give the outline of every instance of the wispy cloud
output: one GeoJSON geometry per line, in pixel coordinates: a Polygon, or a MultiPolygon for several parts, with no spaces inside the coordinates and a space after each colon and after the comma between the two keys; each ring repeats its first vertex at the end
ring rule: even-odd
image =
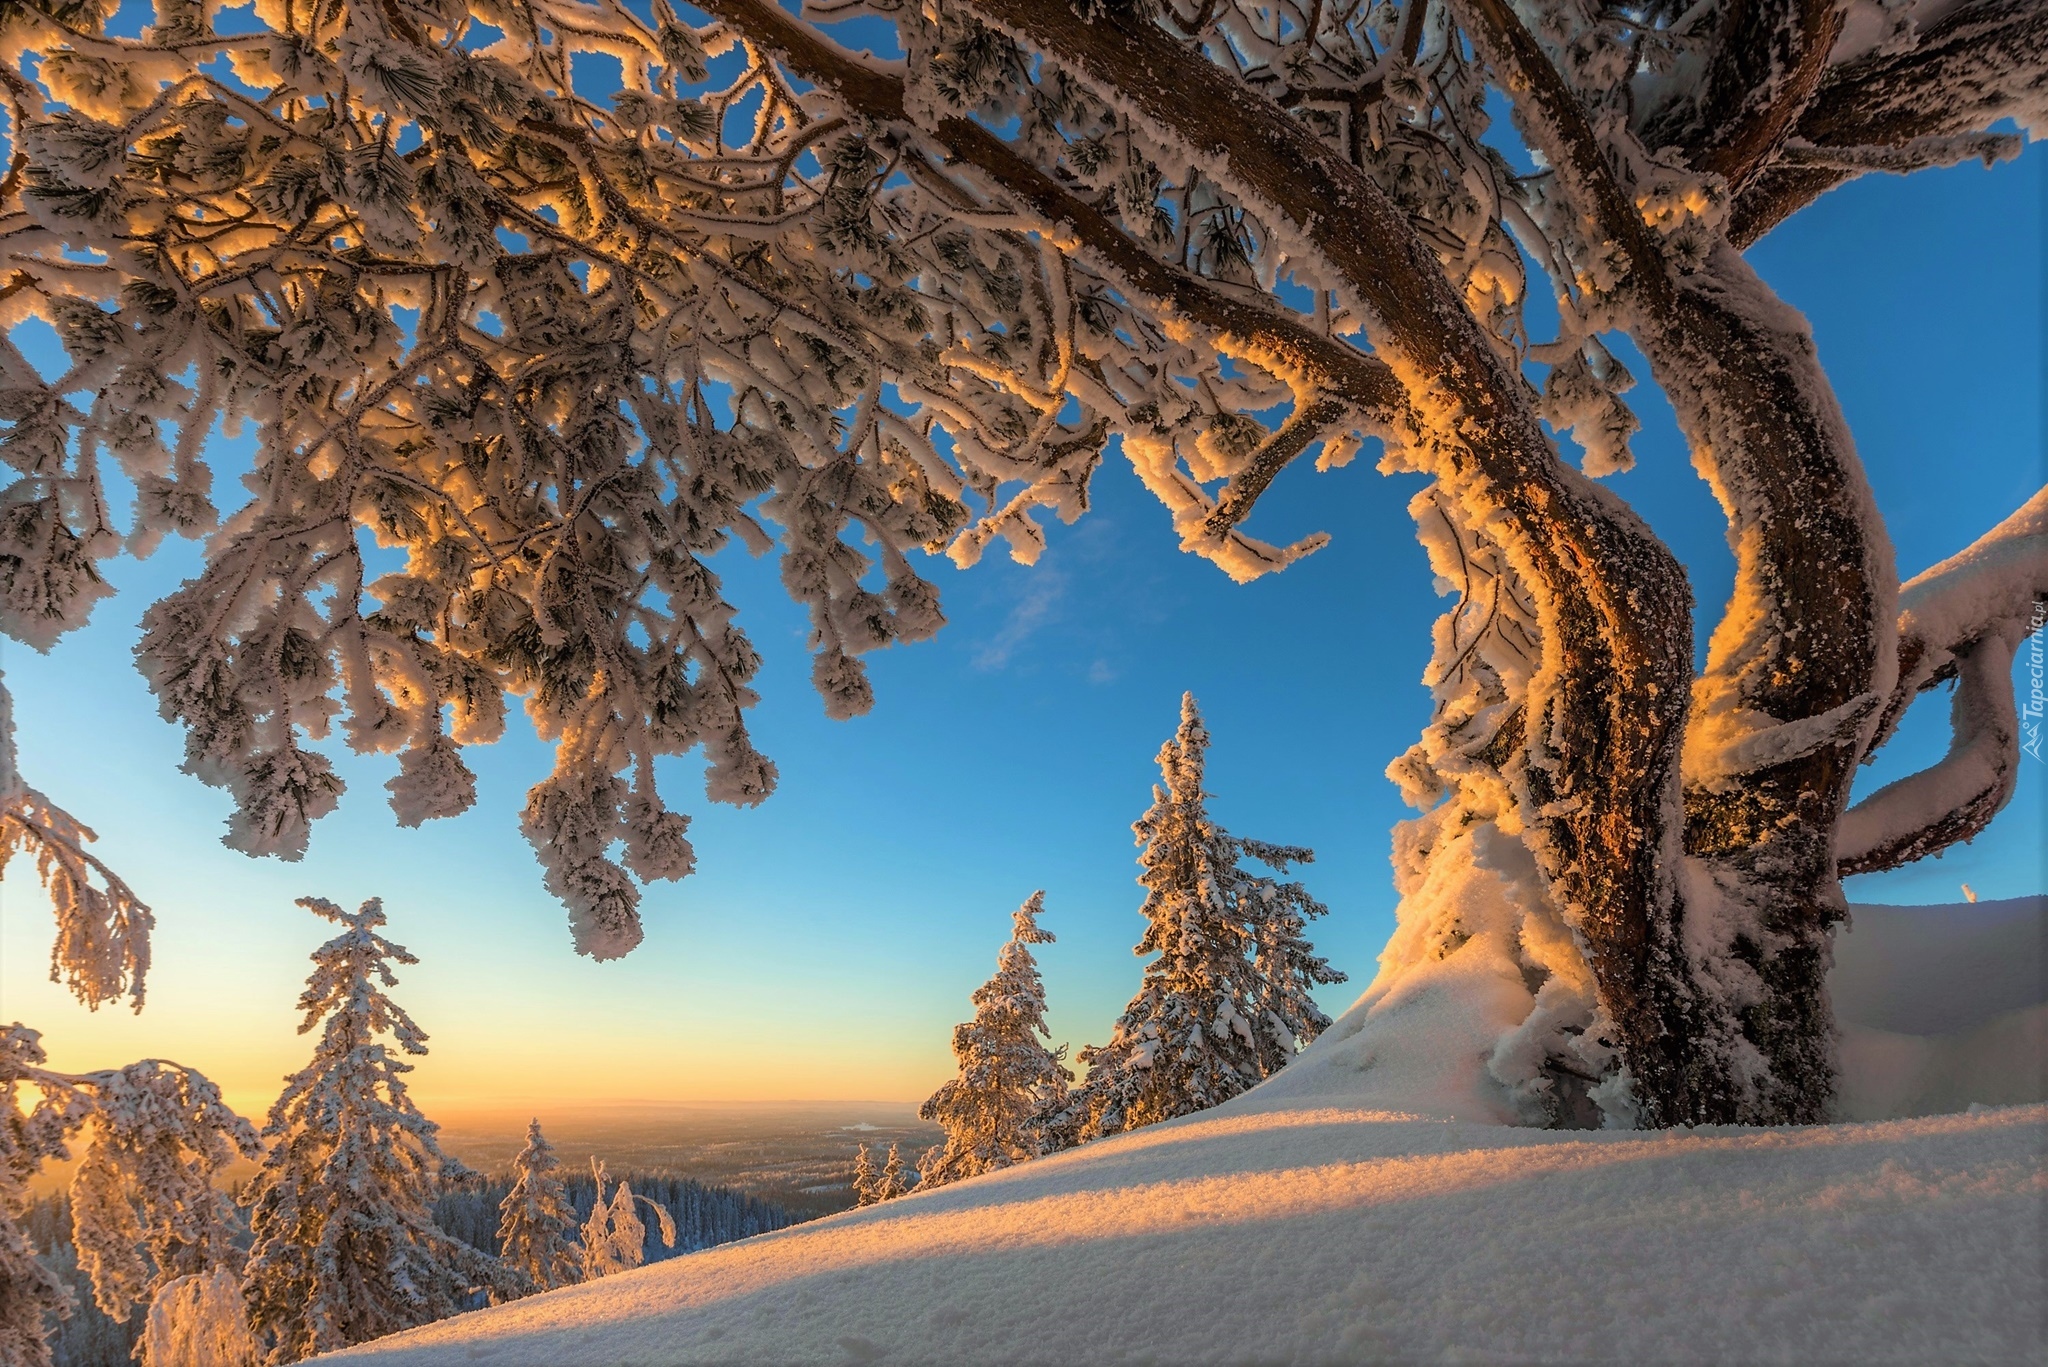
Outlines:
{"type": "Polygon", "coordinates": [[[1025,580],[1023,594],[1010,610],[1002,628],[976,651],[972,659],[973,667],[983,671],[995,671],[1006,667],[1017,649],[1042,627],[1056,617],[1056,610],[1066,588],[1066,578],[1056,570],[1040,568],[1032,570],[1025,580]]]}

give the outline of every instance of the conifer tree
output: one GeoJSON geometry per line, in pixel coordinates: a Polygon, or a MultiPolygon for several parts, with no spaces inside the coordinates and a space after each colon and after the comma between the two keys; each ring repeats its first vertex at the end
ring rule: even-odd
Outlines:
{"type": "Polygon", "coordinates": [[[1083,1049],[1079,1059],[1090,1069],[1085,1083],[1046,1122],[1049,1144],[1092,1138],[1212,1107],[1248,1089],[1279,1068],[1330,1022],[1309,994],[1313,986],[1345,979],[1312,952],[1303,933],[1305,922],[1327,911],[1299,885],[1257,875],[1238,867],[1246,856],[1283,871],[1313,858],[1311,850],[1239,839],[1222,830],[1207,814],[1204,769],[1209,737],[1192,693],[1184,694],[1178,731],[1157,756],[1162,776],[1149,810],[1135,823],[1147,926],[1134,953],[1155,956],[1145,967],[1140,988],[1117,1022],[1108,1045],[1083,1049]]]}
{"type": "Polygon", "coordinates": [[[852,1189],[856,1198],[856,1205],[863,1207],[873,1204],[882,1199],[880,1174],[875,1170],[870,1147],[863,1142],[858,1148],[855,1159],[852,1189]]]}
{"type": "Polygon", "coordinates": [[[514,1184],[500,1205],[499,1256],[508,1273],[519,1279],[519,1294],[552,1289],[578,1281],[580,1261],[577,1245],[569,1233],[576,1223],[563,1181],[557,1174],[561,1166],[536,1117],[530,1122],[527,1146],[513,1159],[514,1184]]]}
{"type": "Polygon", "coordinates": [[[582,1229],[582,1267],[584,1280],[591,1280],[640,1267],[645,1263],[646,1228],[635,1206],[635,1200],[644,1200],[657,1216],[664,1246],[674,1248],[677,1234],[671,1213],[657,1202],[636,1197],[623,1179],[607,1194],[608,1177],[603,1163],[593,1157],[592,1165],[595,1188],[593,1208],[582,1229]]]}
{"type": "Polygon", "coordinates": [[[953,1049],[959,1072],[922,1104],[920,1116],[945,1128],[946,1142],[927,1151],[918,1164],[921,1186],[932,1187],[1038,1157],[1045,1143],[1033,1118],[1063,1104],[1073,1075],[1061,1062],[1066,1048],[1051,1049],[1042,1040],[1046,1004],[1042,981],[1029,945],[1054,942],[1054,936],[1037,925],[1045,894],[1040,889],[1013,914],[1013,934],[999,952],[996,974],[972,994],[975,1018],[954,1028],[953,1049]]]}
{"type": "Polygon", "coordinates": [[[899,1145],[893,1141],[889,1147],[886,1161],[877,1186],[877,1201],[884,1201],[904,1195],[910,1190],[910,1183],[906,1176],[899,1145]]]}
{"type": "Polygon", "coordinates": [[[315,968],[298,1003],[304,1014],[299,1033],[323,1026],[311,1063],[288,1079],[263,1131],[270,1147],[245,1197],[254,1238],[244,1282],[253,1326],[264,1344],[268,1364],[284,1364],[455,1314],[462,1297],[476,1284],[499,1288],[506,1281],[495,1260],[437,1229],[428,1210],[439,1183],[471,1175],[437,1145],[437,1129],[408,1096],[404,1075],[413,1070],[378,1037],[390,1035],[403,1055],[425,1055],[427,1037],[383,989],[396,985],[392,964],[415,964],[416,957],[377,931],[386,921],[380,898],[369,899],[353,914],[323,899],[308,896],[296,904],[344,928],[311,955],[315,968]]]}

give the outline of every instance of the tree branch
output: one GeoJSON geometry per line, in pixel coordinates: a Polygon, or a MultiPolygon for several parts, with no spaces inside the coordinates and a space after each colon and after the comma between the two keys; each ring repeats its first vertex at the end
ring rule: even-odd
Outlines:
{"type": "Polygon", "coordinates": [[[1826,73],[1829,53],[1840,33],[1847,9],[1835,0],[1735,0],[1723,9],[1720,41],[1707,57],[1698,100],[1649,121],[1644,140],[1653,147],[1676,146],[1692,166],[1721,176],[1737,190],[1765,164],[1814,97],[1826,73]]]}
{"type": "Polygon", "coordinates": [[[1245,468],[1230,480],[1204,525],[1210,534],[1221,537],[1240,525],[1277,474],[1347,412],[1344,403],[1326,396],[1303,406],[1252,455],[1245,468]]]}
{"type": "MultiPolygon", "coordinates": [[[[1220,350],[1248,358],[1292,379],[1304,392],[1322,391],[1324,397],[1312,403],[1325,429],[1348,409],[1383,427],[1412,421],[1407,396],[1386,362],[1317,332],[1297,320],[1223,293],[1207,280],[1163,262],[1090,205],[970,118],[951,117],[920,133],[1047,222],[1072,229],[1083,256],[1132,295],[1214,333],[1220,350]]],[[[858,60],[768,0],[705,0],[702,7],[782,58],[806,79],[827,87],[868,119],[909,126],[901,80],[858,60]]],[[[1247,517],[1279,466],[1231,503],[1233,527],[1247,517]]]]}
{"type": "MultiPolygon", "coordinates": [[[[2048,0],[1977,0],[1960,8],[1929,29],[1909,52],[1871,54],[1829,70],[1790,134],[1814,148],[1904,147],[1920,139],[1984,132],[1999,119],[2048,106],[2048,0]]],[[[1746,248],[1790,215],[1859,172],[1848,168],[1766,163],[1737,196],[1729,231],[1737,246],[1746,248]]]]}
{"type": "Polygon", "coordinates": [[[1889,739],[1915,696],[1950,679],[1958,683],[1951,711],[1952,740],[1948,753],[1937,764],[1886,786],[1847,811],[1841,823],[1837,859],[1843,876],[1898,867],[1977,836],[2010,799],[2017,778],[2020,739],[2011,668],[2015,646],[2028,632],[2039,630],[2048,601],[2048,487],[1968,548],[1916,577],[1901,592],[1898,681],[1865,758],[1889,739]]]}

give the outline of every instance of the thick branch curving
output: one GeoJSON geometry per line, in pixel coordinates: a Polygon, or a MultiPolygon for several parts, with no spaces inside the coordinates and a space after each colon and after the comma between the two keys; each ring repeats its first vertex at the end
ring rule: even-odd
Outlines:
{"type": "Polygon", "coordinates": [[[1837,859],[1843,876],[1894,868],[1975,838],[2011,797],[2017,776],[2021,740],[2011,672],[2014,650],[2024,635],[2040,629],[2048,602],[2048,487],[1970,547],[1917,576],[1900,591],[1899,680],[1884,709],[1871,752],[1890,738],[1914,697],[1949,680],[1956,681],[1950,750],[1938,764],[1886,786],[1852,807],[1842,819],[1837,859]]]}
{"type": "MultiPolygon", "coordinates": [[[[1952,11],[1901,52],[1880,50],[1830,69],[1789,134],[1810,149],[1906,149],[1923,140],[1986,132],[1999,119],[2016,117],[2039,128],[2048,123],[2048,0],[1975,0],[1952,11]]],[[[1796,211],[1860,172],[1858,168],[1816,165],[1805,155],[1766,163],[1741,189],[1733,208],[1729,231],[1737,246],[1746,248],[1796,211]]]]}
{"type": "Polygon", "coordinates": [[[974,8],[1066,67],[1118,92],[1133,115],[1270,213],[1269,222],[1302,239],[1333,281],[1362,301],[1374,337],[1422,418],[1413,458],[1458,500],[1491,510],[1519,575],[1536,590],[1546,658],[1534,687],[1543,714],[1529,729],[1531,756],[1516,768],[1534,850],[1557,899],[1598,946],[1603,997],[1629,1044],[1629,1064],[1657,1124],[1723,1115],[1729,1081],[1695,1050],[1688,995],[1658,980],[1672,957],[1672,872],[1660,862],[1690,665],[1690,596],[1677,561],[1624,506],[1561,465],[1529,409],[1521,383],[1447,282],[1434,256],[1375,182],[1271,103],[1251,97],[1229,75],[1145,22],[1077,24],[1059,0],[979,0],[974,8]]]}

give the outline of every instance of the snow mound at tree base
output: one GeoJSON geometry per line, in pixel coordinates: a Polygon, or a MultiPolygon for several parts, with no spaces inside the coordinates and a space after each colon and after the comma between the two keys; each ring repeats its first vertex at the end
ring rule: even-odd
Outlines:
{"type": "Polygon", "coordinates": [[[1697,1363],[2035,1362],[2048,1314],[2048,1105],[1873,1124],[1652,1133],[1535,1131],[1251,1095],[1224,1108],[1105,1140],[1042,1161],[427,1327],[338,1355],[391,1367],[743,1364],[1295,1364],[1433,1361],[1697,1363]]]}

